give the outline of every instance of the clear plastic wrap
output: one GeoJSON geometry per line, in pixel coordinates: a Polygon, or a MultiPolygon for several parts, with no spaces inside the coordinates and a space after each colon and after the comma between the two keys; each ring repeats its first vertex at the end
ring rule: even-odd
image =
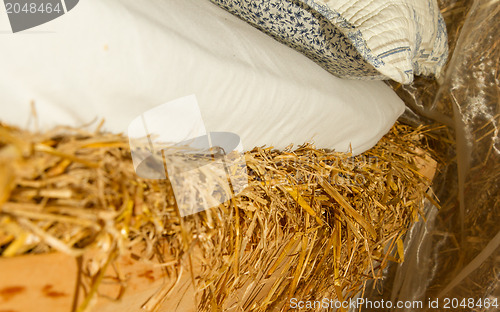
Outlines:
{"type": "Polygon", "coordinates": [[[498,311],[499,307],[483,304],[496,299],[500,306],[500,141],[499,135],[500,109],[499,65],[500,58],[500,1],[484,0],[442,0],[440,6],[448,27],[450,50],[450,59],[439,81],[421,77],[412,84],[407,86],[391,84],[409,107],[405,117],[407,121],[418,124],[427,123],[437,123],[444,126],[436,133],[438,145],[436,149],[442,161],[432,187],[440,200],[440,210],[428,202],[426,222],[419,222],[407,235],[405,243],[405,263],[393,266],[388,272],[385,280],[366,288],[365,298],[392,300],[392,302],[422,300],[422,307],[401,309],[394,308],[390,311],[498,311]],[[429,305],[429,300],[439,303],[438,307],[429,305]],[[458,306],[451,302],[455,298],[458,306]],[[444,305],[449,302],[447,310],[444,305]]]}

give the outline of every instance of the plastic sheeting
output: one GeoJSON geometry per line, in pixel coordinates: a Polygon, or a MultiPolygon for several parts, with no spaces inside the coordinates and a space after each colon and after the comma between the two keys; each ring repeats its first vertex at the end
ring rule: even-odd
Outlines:
{"type": "MultiPolygon", "coordinates": [[[[388,309],[392,311],[498,311],[498,307],[486,303],[496,299],[500,306],[500,141],[499,135],[500,109],[499,65],[500,59],[500,0],[443,0],[440,5],[449,30],[450,58],[440,81],[422,78],[407,86],[392,85],[410,108],[404,116],[407,120],[416,124],[422,123],[444,125],[436,132],[438,145],[435,147],[442,162],[432,187],[440,200],[440,210],[428,202],[425,219],[408,232],[405,243],[405,263],[390,268],[384,281],[367,285],[364,296],[370,300],[411,301],[422,301],[422,308],[388,309]],[[429,306],[429,300],[440,303],[438,308],[429,306]],[[447,301],[449,309],[443,307],[447,301]]],[[[372,311],[366,308],[362,311],[372,311]]]]}

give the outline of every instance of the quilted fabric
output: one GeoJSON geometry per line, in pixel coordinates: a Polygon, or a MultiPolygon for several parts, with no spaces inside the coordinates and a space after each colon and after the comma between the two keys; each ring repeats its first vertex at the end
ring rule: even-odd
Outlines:
{"type": "Polygon", "coordinates": [[[334,75],[345,78],[358,79],[391,79],[403,83],[411,83],[415,75],[438,75],[446,60],[448,52],[446,28],[435,0],[322,0],[210,0],[283,43],[303,53],[334,75]]]}

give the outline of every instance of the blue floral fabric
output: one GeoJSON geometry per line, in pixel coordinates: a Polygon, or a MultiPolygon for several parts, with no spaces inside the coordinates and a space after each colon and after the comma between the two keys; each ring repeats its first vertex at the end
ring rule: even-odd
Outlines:
{"type": "MultiPolygon", "coordinates": [[[[446,32],[442,18],[439,13],[436,25],[427,25],[427,27],[435,27],[436,40],[442,46],[444,41],[445,48],[435,49],[440,51],[433,53],[419,47],[419,33],[413,38],[409,38],[410,45],[404,45],[375,53],[369,48],[364,34],[341,14],[320,0],[210,0],[216,4],[234,14],[279,41],[306,55],[329,72],[342,78],[359,79],[392,79],[404,83],[412,82],[414,74],[437,74],[445,62],[447,57],[446,32]],[[403,58],[410,58],[415,56],[407,66],[391,62],[403,58]]],[[[420,18],[416,12],[411,18],[420,18]]],[[[383,40],[391,40],[390,37],[383,40]]],[[[425,0],[431,2],[436,0],[425,0]]]]}

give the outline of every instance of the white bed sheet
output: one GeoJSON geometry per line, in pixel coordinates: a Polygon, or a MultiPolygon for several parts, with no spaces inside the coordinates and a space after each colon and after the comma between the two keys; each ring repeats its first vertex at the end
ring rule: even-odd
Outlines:
{"type": "Polygon", "coordinates": [[[351,145],[353,153],[360,153],[370,148],[387,132],[404,109],[404,105],[394,92],[382,82],[343,80],[331,75],[303,55],[279,43],[208,1],[194,0],[175,1],[85,0],[60,18],[28,31],[10,35],[7,17],[3,11],[0,16],[0,121],[26,126],[30,111],[30,103],[34,101],[42,130],[60,124],[78,126],[97,118],[106,118],[105,129],[114,132],[126,132],[128,125],[136,116],[160,104],[191,94],[196,95],[207,131],[230,131],[239,135],[246,149],[264,145],[283,148],[292,143],[314,142],[318,147],[347,151],[351,145]]]}

